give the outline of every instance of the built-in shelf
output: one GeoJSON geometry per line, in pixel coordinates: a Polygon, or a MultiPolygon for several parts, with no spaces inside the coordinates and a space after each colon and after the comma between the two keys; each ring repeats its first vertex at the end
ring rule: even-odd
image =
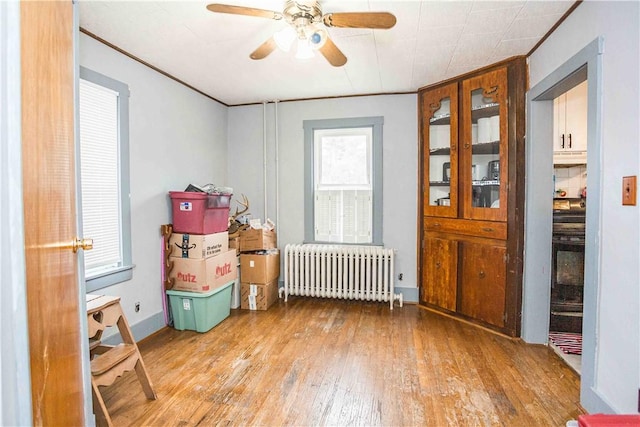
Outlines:
{"type": "MultiPolygon", "coordinates": [[[[500,141],[492,141],[492,142],[472,144],[472,154],[492,154],[499,155],[499,149],[500,141]]],[[[431,155],[450,155],[450,147],[431,149],[429,153],[431,155]]]]}
{"type": "MultiPolygon", "coordinates": [[[[472,186],[478,187],[485,186],[499,186],[501,181],[497,180],[473,180],[472,182],[472,186]]],[[[449,186],[452,184],[448,181],[430,181],[429,184],[433,187],[442,187],[449,186]]]]}
{"type": "MultiPolygon", "coordinates": [[[[490,104],[485,104],[472,107],[472,122],[476,123],[478,119],[483,118],[499,115],[499,103],[492,103],[490,104]]],[[[445,125],[450,124],[450,113],[433,116],[428,122],[432,125],[445,125]]]]}

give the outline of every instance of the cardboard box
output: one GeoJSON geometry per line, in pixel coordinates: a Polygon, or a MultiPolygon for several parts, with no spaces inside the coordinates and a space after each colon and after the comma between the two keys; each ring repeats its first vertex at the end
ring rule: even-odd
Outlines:
{"type": "Polygon", "coordinates": [[[206,293],[199,293],[171,290],[166,291],[169,300],[173,321],[174,328],[178,330],[193,330],[201,333],[209,330],[221,322],[228,317],[230,313],[231,291],[236,282],[230,282],[216,289],[206,293]]]}
{"type": "Polygon", "coordinates": [[[279,266],[280,268],[279,251],[274,249],[263,253],[241,253],[240,258],[240,270],[242,282],[251,283],[266,284],[279,277],[279,266]]]}
{"type": "Polygon", "coordinates": [[[228,232],[223,232],[204,235],[173,233],[170,237],[169,244],[172,249],[171,256],[181,258],[199,259],[217,255],[229,251],[229,246],[228,232]]]}
{"type": "Polygon", "coordinates": [[[237,279],[237,260],[235,250],[231,250],[219,255],[202,259],[196,259],[169,257],[173,263],[173,267],[169,273],[169,277],[175,279],[174,285],[172,290],[179,290],[205,293],[216,289],[228,283],[237,279]]]}
{"type": "Polygon", "coordinates": [[[267,310],[278,298],[278,281],[277,279],[265,284],[243,283],[241,285],[241,309],[258,310],[267,310]]]}
{"type": "Polygon", "coordinates": [[[277,248],[277,241],[276,232],[272,230],[256,229],[249,229],[240,231],[240,252],[246,252],[263,250],[277,248]]]}
{"type": "Polygon", "coordinates": [[[228,245],[229,249],[235,249],[237,254],[240,254],[240,238],[238,237],[234,237],[236,238],[230,238],[228,242],[228,245]]]}

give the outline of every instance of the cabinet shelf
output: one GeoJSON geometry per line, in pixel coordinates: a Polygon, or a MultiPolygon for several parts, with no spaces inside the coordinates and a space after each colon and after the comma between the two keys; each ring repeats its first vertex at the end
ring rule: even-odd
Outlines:
{"type": "MultiPolygon", "coordinates": [[[[499,147],[500,141],[492,141],[492,142],[472,144],[472,154],[499,154],[499,147]]],[[[436,155],[450,155],[450,147],[443,148],[429,149],[429,154],[433,156],[436,155]]]]}
{"type": "Polygon", "coordinates": [[[472,186],[476,187],[491,186],[499,186],[501,181],[497,180],[473,180],[472,182],[472,186]]]}
{"type": "MultiPolygon", "coordinates": [[[[485,104],[474,106],[472,108],[472,122],[476,123],[478,119],[483,118],[499,115],[499,103],[491,103],[489,104],[485,104]]],[[[430,125],[443,125],[450,124],[450,114],[448,113],[446,114],[436,115],[429,120],[430,125]]]]}
{"type": "Polygon", "coordinates": [[[499,103],[492,103],[490,104],[485,104],[471,107],[471,117],[473,123],[477,123],[477,119],[486,118],[493,116],[499,115],[499,103]]]}
{"type": "Polygon", "coordinates": [[[450,114],[442,114],[444,115],[439,115],[432,117],[429,121],[430,125],[445,125],[450,124],[450,114]]]}
{"type": "MultiPolygon", "coordinates": [[[[472,186],[476,187],[491,186],[500,186],[500,180],[472,180],[472,186]]],[[[429,185],[433,187],[446,187],[451,185],[450,181],[429,181],[429,185]]]]}

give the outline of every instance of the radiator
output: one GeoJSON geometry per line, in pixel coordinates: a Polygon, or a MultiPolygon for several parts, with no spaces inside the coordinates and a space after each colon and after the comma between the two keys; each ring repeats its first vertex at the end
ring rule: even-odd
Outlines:
{"type": "Polygon", "coordinates": [[[308,244],[290,244],[285,246],[284,257],[284,297],[286,302],[289,295],[315,297],[349,299],[372,301],[389,302],[391,311],[396,299],[402,307],[402,294],[394,294],[394,249],[369,246],[324,245],[308,244]]]}

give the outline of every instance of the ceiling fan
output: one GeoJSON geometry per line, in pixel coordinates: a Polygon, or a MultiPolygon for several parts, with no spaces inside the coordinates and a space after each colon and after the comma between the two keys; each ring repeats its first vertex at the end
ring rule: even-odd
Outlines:
{"type": "Polygon", "coordinates": [[[287,0],[282,12],[232,5],[215,3],[207,5],[207,9],[212,12],[251,16],[286,21],[289,25],[272,36],[251,53],[250,57],[255,60],[263,59],[278,47],[288,52],[297,39],[297,51],[296,58],[304,59],[312,57],[314,50],[318,50],[327,60],[332,65],[338,67],[344,65],[348,59],[329,37],[325,27],[388,29],[395,25],[396,19],[393,14],[386,12],[347,12],[323,14],[319,1],[300,0],[302,1],[287,0]]]}

